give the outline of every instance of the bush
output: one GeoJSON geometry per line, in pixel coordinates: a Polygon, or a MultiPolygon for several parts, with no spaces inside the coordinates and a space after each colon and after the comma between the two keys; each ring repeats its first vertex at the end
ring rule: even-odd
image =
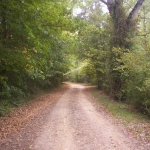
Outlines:
{"type": "Polygon", "coordinates": [[[149,59],[147,56],[147,54],[143,54],[143,52],[137,51],[136,52],[128,53],[122,55],[121,60],[123,65],[117,68],[120,72],[125,81],[120,92],[122,95],[126,95],[126,99],[129,103],[133,104],[139,109],[149,114],[150,114],[150,69],[149,71],[150,66],[149,59]]]}
{"type": "Polygon", "coordinates": [[[25,94],[22,90],[16,87],[7,85],[8,84],[5,84],[2,89],[2,92],[0,92],[0,98],[1,96],[0,105],[0,116],[2,116],[9,112],[10,108],[13,106],[17,107],[21,106],[24,102],[25,94]]]}
{"type": "Polygon", "coordinates": [[[9,112],[11,106],[8,100],[1,100],[0,103],[0,116],[3,116],[9,112]]]}

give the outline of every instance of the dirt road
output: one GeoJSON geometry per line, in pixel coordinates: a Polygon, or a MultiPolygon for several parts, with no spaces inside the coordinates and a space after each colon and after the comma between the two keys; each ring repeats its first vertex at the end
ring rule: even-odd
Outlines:
{"type": "Polygon", "coordinates": [[[85,86],[77,84],[69,84],[70,88],[54,103],[45,109],[41,114],[34,118],[34,120],[29,123],[25,128],[8,139],[8,141],[0,146],[0,150],[141,150],[142,148],[137,142],[136,140],[126,135],[120,127],[113,123],[113,121],[106,116],[100,111],[97,111],[95,107],[96,104],[92,101],[87,91],[85,86]]]}

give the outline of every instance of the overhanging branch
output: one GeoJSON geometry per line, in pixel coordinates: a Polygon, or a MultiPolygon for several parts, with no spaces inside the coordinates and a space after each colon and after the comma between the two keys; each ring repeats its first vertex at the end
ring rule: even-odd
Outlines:
{"type": "Polygon", "coordinates": [[[105,1],[103,0],[99,0],[106,5],[107,5],[109,4],[105,1]]]}
{"type": "Polygon", "coordinates": [[[129,26],[131,22],[136,15],[140,9],[142,5],[145,0],[138,0],[135,6],[134,6],[127,19],[127,23],[129,26]]]}

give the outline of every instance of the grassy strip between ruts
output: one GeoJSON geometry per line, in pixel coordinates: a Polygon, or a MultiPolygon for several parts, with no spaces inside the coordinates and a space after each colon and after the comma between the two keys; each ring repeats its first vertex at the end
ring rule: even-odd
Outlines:
{"type": "Polygon", "coordinates": [[[142,143],[150,146],[150,119],[147,117],[143,115],[136,111],[133,107],[121,102],[117,102],[112,99],[103,92],[98,90],[94,88],[91,91],[91,92],[95,99],[99,101],[106,110],[107,110],[114,116],[118,123],[124,124],[127,128],[130,134],[131,134],[137,138],[138,140],[142,141],[142,143]]]}

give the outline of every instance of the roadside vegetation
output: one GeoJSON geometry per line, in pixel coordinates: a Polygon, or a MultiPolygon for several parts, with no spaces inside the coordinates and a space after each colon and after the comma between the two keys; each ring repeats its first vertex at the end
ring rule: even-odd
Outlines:
{"type": "Polygon", "coordinates": [[[101,91],[94,88],[90,90],[92,94],[97,101],[99,101],[102,106],[102,109],[108,114],[113,116],[114,120],[117,124],[122,124],[126,126],[128,130],[128,133],[135,137],[144,144],[149,144],[150,140],[150,121],[147,115],[145,115],[142,113],[141,113],[132,105],[127,104],[127,103],[116,101],[108,96],[102,91],[101,91]]]}
{"type": "Polygon", "coordinates": [[[74,21],[72,18],[72,9],[73,3],[68,3],[68,0],[61,2],[58,0],[54,1],[30,0],[25,1],[23,0],[13,1],[15,0],[2,0],[0,3],[0,116],[3,116],[10,111],[10,108],[15,107],[19,107],[25,103],[29,97],[40,92],[40,91],[57,86],[63,81],[63,74],[69,70],[70,62],[68,58],[71,53],[71,48],[73,44],[71,36],[71,31],[74,31],[74,21]]]}

